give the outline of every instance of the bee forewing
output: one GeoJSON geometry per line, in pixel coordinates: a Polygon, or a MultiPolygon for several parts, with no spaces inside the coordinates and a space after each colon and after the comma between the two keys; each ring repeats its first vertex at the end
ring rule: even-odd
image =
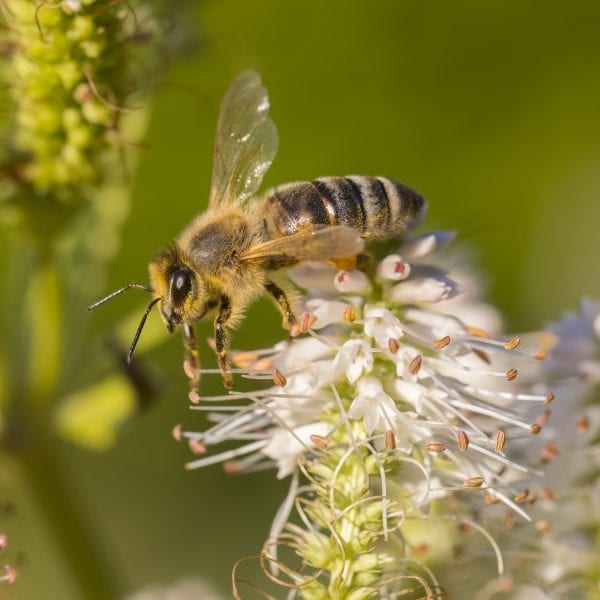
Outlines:
{"type": "Polygon", "coordinates": [[[265,173],[271,165],[278,148],[278,137],[277,130],[269,115],[269,98],[266,90],[262,85],[259,75],[253,71],[244,71],[235,79],[225,96],[221,107],[216,131],[209,208],[214,208],[223,204],[239,204],[251,197],[258,189],[265,173]]]}
{"type": "Polygon", "coordinates": [[[326,261],[332,259],[351,257],[360,253],[364,248],[364,242],[357,231],[349,227],[343,226],[334,226],[322,228],[310,228],[291,235],[278,238],[253,246],[241,255],[241,260],[247,260],[263,258],[275,258],[288,257],[298,261],[309,260],[326,261]]]}

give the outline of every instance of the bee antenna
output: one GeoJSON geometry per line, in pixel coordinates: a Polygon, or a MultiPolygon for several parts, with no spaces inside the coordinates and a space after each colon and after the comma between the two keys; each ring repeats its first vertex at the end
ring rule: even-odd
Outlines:
{"type": "Polygon", "coordinates": [[[149,292],[155,291],[150,287],[146,285],[137,283],[131,283],[111,293],[105,297],[99,300],[87,307],[87,310],[90,311],[94,310],[101,305],[115,297],[133,288],[142,289],[149,292]]]}
{"type": "Polygon", "coordinates": [[[159,297],[152,300],[147,307],[141,319],[130,346],[127,356],[127,364],[131,363],[133,357],[133,353],[135,349],[144,326],[146,322],[148,316],[154,306],[161,298],[159,297]]]}

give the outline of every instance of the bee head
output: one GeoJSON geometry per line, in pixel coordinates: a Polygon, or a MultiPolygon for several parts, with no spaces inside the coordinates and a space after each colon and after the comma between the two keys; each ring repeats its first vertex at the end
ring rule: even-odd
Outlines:
{"type": "Polygon", "coordinates": [[[203,296],[203,286],[196,274],[186,263],[181,254],[180,250],[174,245],[156,254],[150,263],[149,268],[151,283],[156,297],[160,299],[160,313],[168,331],[172,333],[176,326],[184,322],[192,322],[196,320],[196,307],[203,296]]]}

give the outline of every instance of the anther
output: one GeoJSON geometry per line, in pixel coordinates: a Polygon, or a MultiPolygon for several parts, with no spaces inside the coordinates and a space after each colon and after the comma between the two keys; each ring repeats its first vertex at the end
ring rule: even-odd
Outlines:
{"type": "Polygon", "coordinates": [[[504,523],[505,527],[508,529],[512,529],[514,527],[514,523],[515,517],[513,512],[507,512],[505,516],[504,523]]]}
{"type": "Polygon", "coordinates": [[[484,483],[485,481],[483,477],[479,476],[475,476],[467,479],[463,482],[463,486],[467,488],[477,488],[481,487],[484,483]]]}
{"type": "Polygon", "coordinates": [[[484,497],[484,501],[489,504],[492,505],[498,504],[500,501],[497,497],[491,494],[486,494],[484,497]]]}
{"type": "Polygon", "coordinates": [[[343,316],[344,320],[348,321],[349,322],[354,322],[356,318],[356,311],[354,307],[352,306],[348,306],[345,310],[343,316]]]}
{"type": "Polygon", "coordinates": [[[183,368],[184,372],[186,375],[190,380],[194,380],[197,376],[197,374],[190,362],[190,361],[186,359],[183,364],[183,368]]]}
{"type": "Polygon", "coordinates": [[[522,503],[526,501],[529,496],[529,491],[530,490],[526,489],[514,497],[514,501],[517,503],[522,503]]]}
{"type": "Polygon", "coordinates": [[[443,348],[450,344],[451,340],[450,336],[444,336],[434,342],[434,348],[438,350],[442,349],[443,348]]]}
{"type": "Polygon", "coordinates": [[[232,362],[236,367],[241,368],[249,368],[251,364],[259,358],[259,355],[253,352],[236,352],[231,358],[232,362]]]}
{"type": "Polygon", "coordinates": [[[507,371],[506,376],[507,381],[512,381],[517,377],[518,373],[518,371],[514,368],[512,368],[507,371]]]}
{"type": "Polygon", "coordinates": [[[549,351],[546,349],[542,349],[536,353],[534,357],[534,359],[540,361],[545,359],[548,355],[549,351]]]}
{"type": "Polygon", "coordinates": [[[537,530],[544,535],[545,535],[549,534],[550,530],[550,526],[548,522],[549,521],[543,520],[537,520],[534,525],[536,529],[537,530]]]}
{"type": "Polygon", "coordinates": [[[421,367],[422,363],[422,356],[420,355],[416,355],[410,362],[408,367],[409,371],[412,375],[416,375],[419,371],[421,367]]]}
{"type": "Polygon", "coordinates": [[[457,435],[458,446],[460,450],[465,451],[466,451],[469,445],[469,439],[465,431],[459,431],[457,435]]]}
{"type": "Polygon", "coordinates": [[[238,474],[242,472],[242,467],[239,461],[235,460],[230,460],[223,463],[223,467],[224,471],[228,474],[238,474]]]}
{"type": "Polygon", "coordinates": [[[389,430],[385,432],[384,441],[386,449],[392,450],[396,448],[396,436],[394,431],[390,430],[389,430]]]}
{"type": "Polygon", "coordinates": [[[587,416],[588,415],[582,414],[579,418],[577,422],[577,432],[581,434],[582,434],[586,433],[589,429],[589,420],[587,416]]]}
{"type": "Polygon", "coordinates": [[[191,390],[188,394],[188,398],[192,404],[198,404],[201,400],[201,398],[197,391],[193,390],[191,390]]]}
{"type": "Polygon", "coordinates": [[[172,429],[172,435],[175,440],[175,441],[179,442],[182,440],[183,430],[183,426],[180,424],[176,424],[172,429]]]}
{"type": "Polygon", "coordinates": [[[536,435],[540,433],[542,429],[542,428],[539,424],[535,423],[533,423],[530,428],[530,433],[534,435],[536,435]]]}
{"type": "Polygon", "coordinates": [[[495,451],[499,453],[500,452],[501,452],[505,445],[506,441],[506,437],[505,432],[501,430],[497,432],[496,438],[495,451]]]}
{"type": "Polygon", "coordinates": [[[546,409],[543,415],[541,415],[534,420],[534,423],[542,427],[547,424],[549,420],[551,415],[551,411],[548,409],[546,409]]]}
{"type": "Polygon", "coordinates": [[[491,361],[488,355],[483,351],[477,348],[470,348],[471,351],[479,358],[484,362],[489,365],[491,364],[491,361]]]}
{"type": "Polygon", "coordinates": [[[549,392],[546,397],[544,401],[544,405],[547,405],[551,403],[555,398],[555,397],[554,393],[550,392],[549,392]]]}
{"type": "Polygon", "coordinates": [[[396,354],[398,351],[400,347],[400,345],[397,339],[393,338],[389,338],[388,341],[388,347],[390,351],[392,354],[396,354]]]}
{"type": "Polygon", "coordinates": [[[491,336],[484,330],[476,327],[468,326],[465,329],[467,333],[475,337],[486,338],[490,338],[491,336]]]}
{"type": "Polygon", "coordinates": [[[300,332],[305,333],[316,323],[317,319],[315,315],[308,313],[304,313],[300,320],[300,332]]]}
{"type": "Polygon", "coordinates": [[[430,550],[430,545],[426,543],[415,545],[410,546],[410,551],[411,555],[416,557],[423,556],[428,554],[430,550]]]}
{"type": "Polygon", "coordinates": [[[261,371],[266,371],[272,368],[272,362],[270,358],[269,357],[265,357],[260,360],[259,360],[252,366],[252,370],[261,371]]]}
{"type": "Polygon", "coordinates": [[[318,449],[323,450],[327,449],[329,445],[329,441],[326,437],[316,434],[310,435],[310,439],[314,446],[318,449]]]}
{"type": "Polygon", "coordinates": [[[542,497],[546,500],[550,502],[555,502],[557,498],[557,493],[552,489],[547,487],[543,487],[541,491],[542,493],[542,497]]]}
{"type": "Polygon", "coordinates": [[[546,464],[554,459],[560,453],[559,447],[555,440],[551,440],[545,447],[540,450],[540,460],[542,464],[546,464]]]}
{"type": "Polygon", "coordinates": [[[287,384],[287,379],[285,377],[278,369],[274,369],[272,373],[272,378],[275,384],[279,387],[283,387],[287,384]]]}
{"type": "Polygon", "coordinates": [[[504,344],[504,348],[507,350],[512,350],[518,347],[521,341],[519,336],[515,336],[508,342],[504,344]]]}
{"type": "Polygon", "coordinates": [[[443,452],[445,451],[447,447],[444,443],[438,442],[429,442],[426,446],[427,451],[430,452],[438,454],[443,452]]]}
{"type": "Polygon", "coordinates": [[[188,445],[193,454],[197,455],[204,454],[208,451],[204,443],[197,439],[189,439],[188,445]]]}
{"type": "Polygon", "coordinates": [[[11,565],[7,564],[4,567],[4,576],[0,577],[0,581],[4,580],[10,584],[14,584],[17,578],[17,574],[15,569],[11,565]]]}

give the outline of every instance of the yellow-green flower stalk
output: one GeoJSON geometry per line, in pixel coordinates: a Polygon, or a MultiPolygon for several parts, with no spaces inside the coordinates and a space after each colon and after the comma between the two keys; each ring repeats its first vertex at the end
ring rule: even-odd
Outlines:
{"type": "Polygon", "coordinates": [[[99,181],[107,164],[107,148],[117,147],[119,120],[126,108],[127,85],[125,64],[136,21],[129,4],[104,0],[68,0],[60,1],[4,0],[3,7],[10,47],[10,72],[7,76],[15,104],[14,115],[13,155],[6,166],[18,184],[30,185],[37,194],[49,195],[62,201],[72,201],[81,198],[81,187],[99,181]]]}
{"type": "Polygon", "coordinates": [[[187,465],[190,469],[223,461],[229,472],[247,472],[277,466],[279,478],[293,474],[290,492],[276,517],[262,555],[265,575],[292,589],[292,596],[311,600],[416,597],[469,597],[493,580],[506,579],[513,570],[511,543],[499,544],[507,519],[521,524],[532,537],[541,535],[528,510],[534,493],[544,485],[535,444],[548,443],[546,429],[553,400],[568,402],[573,368],[565,363],[563,372],[544,368],[544,360],[556,338],[552,335],[500,335],[501,321],[496,310],[480,301],[478,282],[446,247],[451,235],[435,233],[407,239],[397,251],[374,263],[369,271],[336,271],[325,266],[305,266],[293,276],[306,291],[305,310],[293,335],[308,334],[263,350],[234,354],[231,358],[242,376],[273,380],[274,386],[260,391],[202,398],[192,395],[193,409],[207,412],[215,424],[202,433],[175,428],[176,438],[186,438],[198,458],[187,465]],[[281,557],[285,546],[297,554],[296,566],[281,557]],[[460,577],[460,565],[476,561],[477,570],[460,577]],[[224,451],[209,453],[210,447],[228,443],[224,451]]]}

